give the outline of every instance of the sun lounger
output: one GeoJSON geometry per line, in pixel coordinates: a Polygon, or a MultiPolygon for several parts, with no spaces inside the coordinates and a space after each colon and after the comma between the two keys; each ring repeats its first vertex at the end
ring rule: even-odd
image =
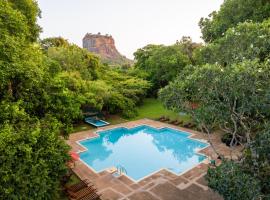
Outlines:
{"type": "Polygon", "coordinates": [[[173,124],[177,122],[177,120],[171,120],[167,123],[173,124]]]}
{"type": "Polygon", "coordinates": [[[162,116],[158,118],[159,121],[164,119],[165,117],[166,116],[162,116]]]}
{"type": "Polygon", "coordinates": [[[95,192],[94,192],[92,193],[91,193],[87,195],[80,199],[81,200],[100,200],[100,198],[101,196],[95,192]]]}
{"type": "Polygon", "coordinates": [[[89,187],[83,188],[80,190],[76,192],[68,191],[67,192],[70,198],[70,199],[74,200],[78,200],[81,199],[86,196],[93,193],[96,193],[97,190],[93,187],[91,186],[87,186],[89,187]]]}
{"type": "Polygon", "coordinates": [[[159,121],[164,122],[171,120],[167,117],[165,117],[159,121]]]}
{"type": "Polygon", "coordinates": [[[177,125],[179,125],[183,123],[183,121],[179,121],[177,120],[172,124],[177,125]]]}
{"type": "MultiPolygon", "coordinates": [[[[88,180],[86,179],[84,180],[83,180],[76,184],[70,186],[66,186],[65,189],[68,191],[74,192],[75,193],[84,188],[88,187],[90,184],[88,180]]],[[[92,184],[91,186],[93,186],[92,184]]]]}

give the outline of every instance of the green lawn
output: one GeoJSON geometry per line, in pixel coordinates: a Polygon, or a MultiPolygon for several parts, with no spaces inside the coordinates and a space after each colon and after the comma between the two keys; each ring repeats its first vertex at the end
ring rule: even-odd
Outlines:
{"type": "MultiPolygon", "coordinates": [[[[111,124],[117,124],[135,120],[146,118],[153,119],[157,119],[162,116],[166,116],[170,118],[172,120],[178,120],[186,122],[191,120],[190,119],[187,115],[179,115],[179,114],[169,110],[165,109],[160,101],[156,99],[152,98],[148,98],[146,99],[145,99],[142,105],[137,108],[138,115],[136,117],[128,119],[125,119],[118,115],[112,115],[108,116],[105,120],[109,122],[111,124]]],[[[80,123],[75,125],[74,124],[74,128],[73,133],[78,132],[86,130],[95,129],[94,127],[83,122],[80,123]]]]}
{"type": "Polygon", "coordinates": [[[179,114],[169,110],[165,109],[160,101],[156,99],[152,98],[149,98],[145,99],[142,105],[137,109],[138,113],[138,115],[130,120],[136,120],[144,118],[155,119],[156,119],[162,116],[166,116],[170,118],[172,120],[179,119],[177,120],[189,121],[190,119],[188,116],[184,115],[179,115],[179,114]]]}

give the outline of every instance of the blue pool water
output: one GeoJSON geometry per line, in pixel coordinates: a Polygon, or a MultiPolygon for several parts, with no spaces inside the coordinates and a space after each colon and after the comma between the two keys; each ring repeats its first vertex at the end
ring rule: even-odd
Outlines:
{"type": "Polygon", "coordinates": [[[78,142],[89,150],[80,153],[80,159],[96,171],[99,172],[111,167],[121,166],[125,168],[127,175],[136,181],[161,169],[165,168],[177,174],[181,173],[195,166],[206,158],[204,155],[198,154],[196,152],[197,150],[208,146],[208,144],[192,139],[188,138],[189,134],[188,133],[169,128],[157,129],[149,126],[143,125],[131,129],[127,129],[122,127],[99,132],[100,137],[85,140],[78,142]]]}

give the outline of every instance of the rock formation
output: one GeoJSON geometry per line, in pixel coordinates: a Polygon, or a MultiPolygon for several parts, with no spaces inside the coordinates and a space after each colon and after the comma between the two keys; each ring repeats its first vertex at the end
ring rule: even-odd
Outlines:
{"type": "Polygon", "coordinates": [[[112,36],[107,34],[105,35],[101,35],[100,33],[96,34],[87,33],[84,37],[83,40],[83,47],[96,54],[99,55],[102,61],[109,64],[130,64],[133,62],[124,56],[119,53],[115,46],[115,44],[114,40],[112,36]]]}

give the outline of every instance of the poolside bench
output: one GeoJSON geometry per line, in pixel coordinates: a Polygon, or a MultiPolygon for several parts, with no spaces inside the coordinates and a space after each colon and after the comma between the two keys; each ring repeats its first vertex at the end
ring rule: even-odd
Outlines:
{"type": "Polygon", "coordinates": [[[85,188],[83,188],[80,190],[76,192],[73,192],[68,190],[67,192],[70,198],[70,199],[74,200],[78,200],[81,199],[86,196],[93,193],[96,193],[97,191],[94,187],[90,186],[89,186],[85,188]]]}
{"type": "Polygon", "coordinates": [[[98,194],[94,192],[95,193],[91,193],[87,195],[80,199],[81,200],[99,200],[101,196],[101,195],[98,194]]]}
{"type": "Polygon", "coordinates": [[[90,186],[94,186],[86,179],[81,181],[80,182],[70,186],[65,186],[66,191],[70,191],[75,193],[82,189],[87,187],[90,186]]]}

